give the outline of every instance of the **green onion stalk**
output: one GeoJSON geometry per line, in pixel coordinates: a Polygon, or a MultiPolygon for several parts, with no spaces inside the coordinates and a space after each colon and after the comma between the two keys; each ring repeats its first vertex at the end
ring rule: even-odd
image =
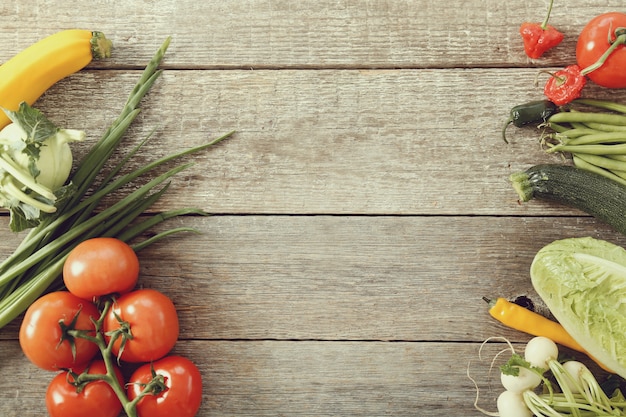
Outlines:
{"type": "Polygon", "coordinates": [[[187,155],[201,151],[218,143],[234,133],[230,132],[201,145],[173,153],[149,163],[129,173],[121,174],[122,169],[131,158],[137,154],[149,137],[136,146],[118,163],[105,173],[105,165],[118,147],[130,125],[140,112],[139,103],[162,73],[159,68],[170,42],[169,36],[149,62],[129,96],[120,114],[79,163],[70,180],[75,192],[57,199],[55,213],[46,217],[29,231],[15,251],[0,264],[0,328],[5,326],[21,314],[41,295],[52,288],[62,286],[61,277],[64,262],[71,250],[82,241],[96,237],[115,237],[129,243],[136,252],[172,234],[182,232],[196,232],[194,228],[184,227],[171,228],[139,242],[132,241],[155,225],[174,217],[189,215],[208,215],[198,208],[185,208],[168,211],[136,220],[168,190],[170,178],[191,166],[191,163],[180,164],[158,175],[154,174],[148,181],[109,206],[99,209],[103,198],[127,185],[140,177],[150,174],[158,167],[187,155]],[[102,180],[96,183],[98,176],[103,176],[102,180]]]}

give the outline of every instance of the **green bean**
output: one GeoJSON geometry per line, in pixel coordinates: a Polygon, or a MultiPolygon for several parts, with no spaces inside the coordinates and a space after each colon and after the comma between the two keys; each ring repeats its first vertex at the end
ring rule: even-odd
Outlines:
{"type": "Polygon", "coordinates": [[[590,129],[602,131],[613,132],[617,131],[626,132],[626,126],[618,125],[607,124],[590,122],[584,124],[590,129]]]}
{"type": "Polygon", "coordinates": [[[572,128],[561,132],[557,132],[557,137],[565,136],[568,139],[574,139],[582,136],[600,133],[597,130],[587,127],[583,128],[572,128]]]}
{"type": "Polygon", "coordinates": [[[626,181],[626,171],[615,170],[611,170],[611,172],[619,177],[625,179],[626,181]]]}
{"type": "Polygon", "coordinates": [[[581,159],[586,162],[597,166],[606,169],[611,170],[626,171],[626,163],[622,161],[615,160],[601,155],[596,155],[588,154],[576,153],[572,155],[577,158],[581,159]]]}
{"type": "Polygon", "coordinates": [[[587,127],[584,123],[578,122],[574,122],[570,123],[571,127],[575,129],[583,129],[587,127]]]}
{"type": "Polygon", "coordinates": [[[589,112],[568,111],[570,112],[560,112],[555,114],[550,117],[549,122],[562,123],[590,123],[588,122],[599,123],[626,126],[626,115],[589,112]]]}
{"type": "MultiPolygon", "coordinates": [[[[626,132],[596,132],[598,133],[589,134],[573,138],[572,138],[566,142],[569,145],[599,144],[602,143],[622,143],[626,142],[626,132]]],[[[564,132],[563,135],[567,135],[564,132]]]]}
{"type": "Polygon", "coordinates": [[[624,162],[626,162],[626,155],[616,154],[614,155],[605,155],[609,158],[624,162]]]}
{"type": "Polygon", "coordinates": [[[547,149],[546,152],[551,153],[559,152],[580,153],[595,155],[613,155],[626,154],[626,144],[616,144],[614,145],[604,144],[574,145],[560,144],[547,149]]]}
{"type": "Polygon", "coordinates": [[[565,126],[557,123],[551,122],[549,122],[545,124],[545,126],[550,128],[555,131],[555,132],[560,133],[564,132],[568,130],[571,130],[571,127],[565,126]]]}
{"type": "Polygon", "coordinates": [[[592,172],[596,173],[619,183],[626,185],[626,180],[618,176],[607,170],[585,161],[580,158],[576,155],[573,155],[573,161],[575,166],[582,169],[592,172]]]}
{"type": "Polygon", "coordinates": [[[573,102],[604,109],[614,111],[621,113],[626,113],[626,105],[621,104],[609,101],[593,99],[578,99],[573,102]]]}

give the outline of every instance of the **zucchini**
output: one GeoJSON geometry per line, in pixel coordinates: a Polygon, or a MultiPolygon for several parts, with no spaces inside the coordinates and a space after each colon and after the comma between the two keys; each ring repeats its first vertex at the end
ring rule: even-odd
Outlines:
{"type": "Polygon", "coordinates": [[[544,164],[534,166],[525,171],[512,174],[510,178],[513,187],[519,195],[520,201],[525,202],[535,199],[549,200],[578,209],[591,215],[610,226],[617,231],[626,235],[626,186],[623,185],[601,175],[572,166],[552,164],[544,164]]]}

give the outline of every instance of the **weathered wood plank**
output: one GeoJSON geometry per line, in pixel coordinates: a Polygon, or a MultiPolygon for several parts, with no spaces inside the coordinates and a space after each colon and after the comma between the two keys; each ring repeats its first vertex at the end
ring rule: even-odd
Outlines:
{"type": "MultiPolygon", "coordinates": [[[[216,216],[205,218],[184,218],[168,224],[194,226],[203,234],[174,237],[140,253],[142,268],[140,285],[160,289],[173,299],[181,316],[182,338],[202,339],[363,340],[426,341],[478,341],[501,334],[519,342],[525,335],[505,329],[489,317],[482,296],[514,298],[525,294],[541,305],[530,284],[528,269],[535,254],[543,245],[560,238],[591,235],[626,245],[626,239],[587,218],[432,217],[254,216],[216,216]]],[[[0,338],[16,338],[18,322],[0,331],[0,338]]],[[[16,243],[9,240],[1,243],[1,253],[6,254],[16,243]]]]}
{"type": "MultiPolygon", "coordinates": [[[[561,156],[546,156],[539,146],[539,130],[509,128],[510,145],[503,143],[500,132],[511,106],[542,96],[533,86],[536,70],[504,70],[478,69],[470,70],[319,71],[167,71],[143,104],[143,112],[133,129],[126,149],[157,127],[163,127],[143,150],[140,163],[183,147],[195,145],[234,129],[236,136],[216,148],[193,158],[198,164],[177,177],[172,188],[156,209],[177,206],[197,206],[214,213],[347,214],[417,214],[518,215],[573,214],[558,206],[533,203],[520,206],[507,178],[511,173],[542,161],[562,162],[561,156]],[[506,83],[506,88],[493,87],[506,83]]],[[[82,72],[52,89],[37,105],[54,121],[64,126],[83,129],[89,133],[89,145],[101,134],[123,105],[122,91],[129,91],[139,75],[109,71],[82,72]]],[[[626,91],[604,92],[590,85],[590,94],[626,101],[626,91]]]]}
{"type": "MultiPolygon", "coordinates": [[[[94,63],[94,67],[143,65],[153,52],[147,45],[156,46],[169,35],[173,36],[172,55],[167,65],[190,68],[394,68],[516,66],[534,65],[524,55],[518,32],[519,24],[524,21],[542,21],[547,2],[536,0],[529,2],[507,2],[489,0],[478,3],[456,0],[446,3],[445,7],[427,0],[380,0],[364,2],[357,0],[309,0],[296,2],[276,0],[239,0],[197,2],[188,0],[126,1],[103,1],[92,3],[49,3],[6,0],[0,6],[0,38],[7,47],[0,50],[0,63],[21,49],[56,30],[78,27],[104,31],[120,50],[108,63],[94,63]]],[[[600,13],[622,9],[623,3],[618,0],[596,0],[584,2],[563,2],[554,9],[551,22],[567,35],[561,46],[536,63],[540,65],[563,65],[574,60],[573,48],[579,31],[590,18],[600,13]]]]}
{"type": "MultiPolygon", "coordinates": [[[[474,386],[466,374],[469,362],[471,374],[482,386],[481,405],[493,410],[499,390],[493,375],[488,377],[489,360],[478,361],[479,346],[475,343],[339,342],[284,342],[280,341],[240,342],[218,341],[212,342],[190,341],[179,343],[173,351],[198,362],[203,376],[203,404],[197,417],[218,416],[368,416],[412,416],[445,417],[463,410],[463,416],[481,416],[472,406],[475,394],[474,386]],[[491,392],[487,390],[492,382],[491,392]]],[[[0,404],[0,414],[6,417],[39,417],[44,406],[45,389],[52,373],[41,371],[24,362],[16,342],[1,341],[0,346],[1,368],[5,375],[18,375],[25,379],[18,384],[7,378],[0,379],[3,400],[0,404]]],[[[483,353],[489,359],[504,346],[499,343],[487,345],[483,353]]]]}
{"type": "MultiPolygon", "coordinates": [[[[154,210],[193,205],[221,215],[206,218],[190,217],[173,222],[197,227],[203,234],[176,237],[142,251],[142,285],[160,289],[172,297],[179,309],[183,333],[175,351],[197,361],[205,379],[204,404],[199,416],[381,416],[481,416],[473,409],[474,387],[465,374],[467,361],[476,359],[479,343],[490,336],[505,336],[517,343],[529,337],[504,328],[489,317],[481,297],[529,295],[537,301],[528,279],[528,268],[537,249],[557,238],[590,235],[626,245],[626,239],[577,211],[538,202],[519,206],[506,177],[513,171],[541,161],[561,161],[544,155],[537,145],[538,131],[511,129],[509,146],[500,141],[500,129],[510,107],[542,95],[533,85],[538,67],[551,68],[573,63],[576,34],[592,15],[623,8],[621,1],[568,2],[553,9],[552,22],[567,34],[564,43],[538,62],[525,58],[517,30],[520,21],[541,19],[547,2],[453,1],[442,7],[426,0],[330,1],[232,0],[205,2],[174,0],[49,4],[45,2],[8,0],[0,3],[0,62],[44,36],[63,28],[82,27],[103,30],[117,46],[113,57],[56,85],[37,104],[49,117],[63,126],[86,129],[93,141],[117,113],[142,68],[166,36],[173,35],[163,77],[146,100],[143,112],[128,137],[128,146],[139,142],[152,128],[163,126],[140,154],[141,162],[235,129],[239,133],[226,143],[194,158],[198,164],[174,180],[172,189],[154,210]]],[[[7,377],[0,379],[0,416],[38,416],[44,413],[43,395],[50,374],[32,369],[18,350],[17,322],[0,331],[0,368],[7,377]]],[[[0,216],[0,259],[17,246],[20,237],[6,232],[6,216],[0,216]]],[[[591,85],[588,95],[626,101],[626,91],[605,91],[591,85]]],[[[492,409],[496,392],[485,393],[483,405],[492,409]]],[[[484,384],[488,364],[472,373],[484,384]]],[[[502,348],[487,347],[486,356],[502,348]]]]}

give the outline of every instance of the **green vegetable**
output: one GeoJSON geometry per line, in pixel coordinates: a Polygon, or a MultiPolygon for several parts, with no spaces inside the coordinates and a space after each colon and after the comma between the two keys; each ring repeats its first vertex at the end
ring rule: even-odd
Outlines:
{"type": "Polygon", "coordinates": [[[507,120],[502,130],[502,137],[505,142],[507,142],[506,135],[506,129],[510,123],[517,127],[522,127],[534,123],[546,122],[549,117],[557,112],[558,108],[555,104],[548,100],[538,100],[515,106],[510,110],[509,118],[507,120]]]}
{"type": "Polygon", "coordinates": [[[530,271],[533,286],[555,317],[578,343],[591,355],[610,369],[621,376],[626,378],[626,296],[626,251],[621,247],[605,241],[589,237],[558,240],[542,248],[536,255],[532,263],[530,271]]]}
{"type": "Polygon", "coordinates": [[[551,164],[535,165],[523,172],[514,173],[510,177],[513,186],[522,202],[526,202],[532,199],[542,199],[555,201],[584,211],[607,223],[620,232],[626,234],[626,207],[623,203],[626,199],[626,187],[597,174],[572,166],[551,164]]]}
{"type": "Polygon", "coordinates": [[[610,225],[616,230],[626,235],[626,186],[595,173],[575,167],[566,165],[545,164],[531,167],[525,171],[512,174],[510,180],[521,201],[526,202],[532,199],[540,199],[554,201],[583,211],[610,225]]]}
{"type": "Polygon", "coordinates": [[[0,206],[10,210],[11,218],[11,229],[17,232],[37,225],[47,213],[53,213],[57,210],[54,204],[58,197],[71,192],[71,185],[64,186],[72,168],[73,160],[69,142],[82,141],[85,137],[84,131],[68,129],[59,129],[39,111],[22,102],[17,112],[4,111],[12,122],[0,131],[0,206]]]}
{"type": "Polygon", "coordinates": [[[608,101],[587,99],[575,100],[576,105],[590,106],[600,111],[588,111],[571,108],[567,111],[562,111],[551,116],[545,125],[554,132],[545,134],[541,140],[547,147],[547,153],[553,153],[558,152],[571,155],[574,166],[597,173],[617,182],[626,185],[626,163],[623,159],[626,155],[626,106],[621,104],[608,101]]]}
{"type": "MultiPolygon", "coordinates": [[[[505,339],[511,351],[511,358],[499,368],[503,390],[497,399],[498,413],[493,413],[478,406],[478,384],[470,377],[475,384],[477,395],[474,405],[476,409],[486,415],[504,417],[509,416],[522,417],[562,417],[623,416],[626,411],[626,401],[618,386],[612,388],[608,391],[604,391],[602,386],[587,367],[583,363],[573,360],[568,360],[561,364],[558,359],[558,347],[554,341],[544,337],[530,339],[524,350],[524,357],[516,353],[512,344],[505,339]],[[542,363],[541,367],[536,367],[533,363],[542,363]]],[[[497,356],[505,352],[501,350],[497,356]]]]}
{"type": "MultiPolygon", "coordinates": [[[[169,37],[147,66],[118,117],[100,139],[80,162],[70,179],[74,190],[70,195],[56,201],[56,212],[44,218],[37,226],[32,228],[16,250],[0,264],[0,329],[20,314],[45,291],[59,285],[63,264],[70,251],[79,243],[92,237],[103,236],[116,237],[128,243],[152,227],[172,217],[189,214],[206,215],[204,211],[194,208],[183,208],[149,216],[142,220],[137,218],[167,191],[169,178],[191,165],[185,164],[175,166],[162,173],[155,174],[134,187],[127,187],[134,180],[173,160],[207,148],[230,136],[232,132],[196,147],[176,152],[151,162],[135,171],[123,174],[121,172],[126,162],[140,150],[143,143],[131,150],[125,159],[115,166],[104,169],[106,163],[117,148],[130,125],[139,112],[138,104],[161,74],[158,67],[169,44],[169,37]],[[106,208],[101,205],[104,198],[115,192],[121,192],[123,187],[134,189],[106,208]]],[[[152,237],[130,245],[137,251],[173,233],[194,230],[187,227],[179,227],[161,232],[152,237]]]]}

